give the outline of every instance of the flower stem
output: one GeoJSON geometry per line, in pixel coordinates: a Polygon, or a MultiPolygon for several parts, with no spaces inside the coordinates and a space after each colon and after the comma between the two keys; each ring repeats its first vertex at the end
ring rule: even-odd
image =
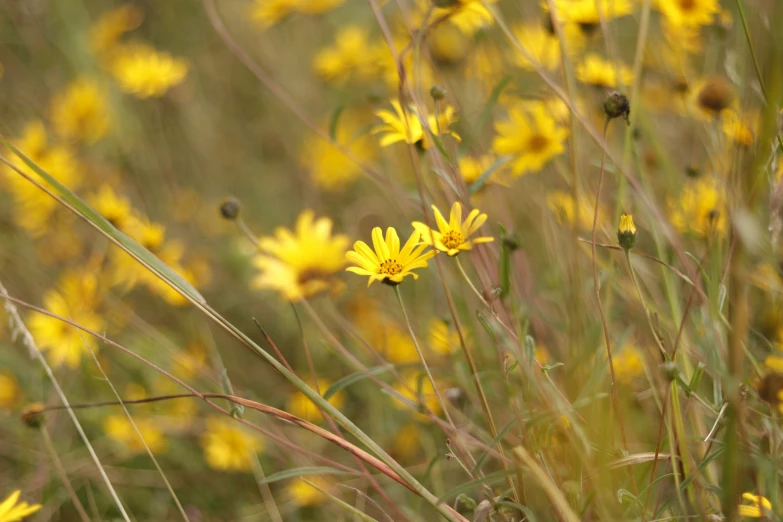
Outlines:
{"type": "Polygon", "coordinates": [[[52,440],[43,424],[39,429],[46,448],[51,457],[56,471],[65,488],[72,500],[74,507],[83,521],[90,522],[90,519],[74,490],[55,448],[52,440]]]}
{"type": "Polygon", "coordinates": [[[488,307],[489,305],[482,295],[475,286],[470,279],[463,267],[460,261],[458,256],[454,257],[454,258],[459,269],[463,277],[473,291],[482,303],[484,305],[488,307]]]}
{"type": "Polygon", "coordinates": [[[642,292],[632,265],[630,254],[630,250],[625,250],[625,255],[629,270],[639,299],[645,312],[650,331],[658,347],[662,354],[666,353],[652,322],[652,318],[642,292]]]}
{"type": "Polygon", "coordinates": [[[449,423],[453,425],[453,423],[446,407],[446,404],[441,395],[424,356],[412,327],[401,296],[399,285],[393,287],[397,300],[401,310],[410,335],[426,373],[440,404],[442,410],[449,423]]]}

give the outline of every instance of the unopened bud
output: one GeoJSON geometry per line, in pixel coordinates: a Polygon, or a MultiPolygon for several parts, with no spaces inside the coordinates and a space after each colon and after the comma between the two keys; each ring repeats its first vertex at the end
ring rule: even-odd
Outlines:
{"type": "Polygon", "coordinates": [[[229,220],[233,220],[237,219],[240,213],[241,207],[241,203],[237,199],[232,197],[227,199],[221,204],[220,209],[221,216],[225,219],[229,220]]]}
{"type": "Polygon", "coordinates": [[[625,250],[629,250],[635,246],[637,241],[637,230],[634,223],[633,218],[630,214],[621,214],[620,223],[617,232],[618,243],[625,250]]]}
{"type": "Polygon", "coordinates": [[[621,117],[625,119],[626,123],[630,124],[629,120],[630,110],[630,104],[627,97],[618,91],[612,91],[608,93],[603,105],[603,108],[606,116],[610,119],[621,117]]]}
{"type": "Polygon", "coordinates": [[[433,85],[430,90],[430,94],[434,101],[438,101],[442,100],[446,97],[447,93],[446,88],[440,85],[433,85]]]}

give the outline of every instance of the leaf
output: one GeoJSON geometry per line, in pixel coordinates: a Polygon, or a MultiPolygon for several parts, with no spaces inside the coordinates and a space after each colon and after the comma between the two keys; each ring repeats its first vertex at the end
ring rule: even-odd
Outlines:
{"type": "MultiPolygon", "coordinates": [[[[504,300],[508,295],[510,290],[510,259],[511,251],[507,246],[504,241],[501,240],[501,248],[499,264],[499,275],[501,292],[500,295],[504,300]]],[[[506,230],[502,224],[498,224],[501,231],[500,237],[504,238],[508,235],[506,230]]]]}
{"type": "Polygon", "coordinates": [[[111,223],[66,187],[45,171],[13,145],[4,138],[0,136],[1,141],[30,168],[52,187],[55,194],[71,209],[109,238],[122,249],[171,286],[176,290],[201,304],[206,304],[205,300],[197,290],[181,276],[134,240],[114,227],[111,223]]]}
{"type": "Polygon", "coordinates": [[[474,475],[478,473],[489,454],[489,448],[495,448],[499,443],[505,436],[508,431],[516,424],[517,420],[515,417],[500,430],[495,438],[487,447],[487,448],[477,460],[472,472],[474,475]]]}
{"type": "Polygon", "coordinates": [[[530,508],[522,505],[518,503],[506,500],[501,500],[496,502],[496,506],[500,506],[509,507],[517,510],[521,512],[525,517],[528,522],[538,522],[534,514],[530,508]]]}
{"type": "Polygon", "coordinates": [[[339,123],[340,117],[345,109],[345,105],[339,105],[335,110],[330,120],[329,131],[329,136],[333,141],[337,142],[337,131],[339,123]]]}
{"type": "Polygon", "coordinates": [[[458,486],[440,497],[437,503],[438,505],[444,502],[448,499],[453,498],[461,494],[466,493],[472,490],[476,487],[485,484],[490,484],[500,482],[508,475],[515,473],[517,472],[513,469],[503,470],[488,474],[481,478],[469,481],[458,486]]]}
{"type": "Polygon", "coordinates": [[[263,480],[258,482],[258,484],[268,484],[292,478],[300,478],[304,476],[315,475],[356,475],[356,474],[340,470],[335,468],[323,466],[319,467],[316,466],[312,467],[300,467],[286,470],[266,476],[263,480]]]}
{"type": "Polygon", "coordinates": [[[476,314],[477,318],[494,344],[497,344],[497,340],[495,335],[488,323],[485,317],[477,309],[476,314]]]}
{"type": "Polygon", "coordinates": [[[368,522],[379,522],[370,516],[351,505],[334,496],[328,492],[309,481],[303,479],[306,483],[326,496],[339,505],[345,508],[355,514],[355,515],[368,522]]]}
{"type": "Polygon", "coordinates": [[[487,180],[496,170],[510,161],[511,156],[505,156],[498,159],[475,181],[470,185],[469,190],[469,194],[472,195],[478,192],[485,184],[487,180]]]}
{"type": "Polygon", "coordinates": [[[334,383],[324,392],[323,397],[327,400],[341,390],[353,384],[366,378],[370,375],[378,375],[386,372],[394,367],[393,363],[368,369],[369,370],[365,371],[356,372],[340,379],[334,383]]]}

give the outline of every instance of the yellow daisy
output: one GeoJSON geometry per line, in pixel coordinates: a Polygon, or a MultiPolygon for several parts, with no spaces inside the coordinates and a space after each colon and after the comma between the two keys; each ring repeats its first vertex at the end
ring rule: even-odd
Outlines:
{"type": "Polygon", "coordinates": [[[435,205],[432,206],[434,213],[438,230],[430,229],[426,224],[419,222],[413,222],[414,229],[419,232],[423,243],[433,247],[439,251],[445,252],[452,257],[457,255],[462,251],[471,250],[474,244],[494,241],[493,237],[480,237],[469,240],[468,238],[481,227],[487,218],[487,214],[481,214],[478,209],[473,209],[462,222],[462,207],[460,202],[455,202],[451,209],[448,223],[435,205]]]}
{"type": "Polygon", "coordinates": [[[71,83],[59,94],[52,101],[51,113],[53,125],[58,134],[67,139],[80,140],[90,143],[95,143],[104,137],[108,132],[110,125],[107,96],[105,90],[95,80],[88,78],[79,78],[71,83]]]}
{"type": "MultiPolygon", "coordinates": [[[[554,0],[553,4],[561,22],[578,24],[584,28],[594,27],[600,24],[602,18],[608,21],[617,18],[630,14],[633,10],[633,4],[628,0],[554,0]]],[[[548,2],[544,1],[541,5],[548,11],[548,2]]]]}
{"type": "Polygon", "coordinates": [[[633,78],[632,70],[627,66],[623,64],[614,64],[598,55],[594,53],[590,53],[585,58],[576,68],[576,72],[577,78],[580,82],[598,87],[609,88],[618,88],[618,72],[620,82],[625,86],[631,85],[633,78]]]}
{"type": "Polygon", "coordinates": [[[560,65],[561,61],[561,52],[559,42],[556,36],[555,36],[540,25],[535,25],[517,26],[513,31],[521,47],[525,49],[530,58],[517,49],[514,50],[513,59],[514,64],[523,69],[529,71],[536,70],[532,62],[536,62],[546,69],[553,70],[557,69],[560,65]]]}
{"type": "Polygon", "coordinates": [[[375,227],[372,232],[374,251],[363,241],[357,241],[354,245],[354,250],[346,253],[347,260],[357,265],[349,267],[345,270],[361,275],[369,276],[368,286],[377,280],[389,285],[394,286],[402,282],[405,276],[410,275],[417,279],[419,275],[412,270],[428,266],[427,260],[436,255],[435,251],[424,252],[428,245],[420,243],[421,236],[420,232],[415,230],[407,241],[401,250],[400,241],[396,231],[393,227],[387,228],[385,241],[380,227],[375,227]]]}
{"type": "Polygon", "coordinates": [[[715,22],[715,18],[720,12],[720,7],[719,0],[657,0],[657,8],[663,15],[667,21],[675,25],[700,26],[711,25],[715,22]]]}
{"type": "MultiPolygon", "coordinates": [[[[420,117],[415,108],[410,107],[407,113],[403,111],[398,99],[391,102],[394,109],[394,113],[388,110],[381,110],[374,112],[384,123],[372,129],[373,134],[383,134],[380,140],[380,146],[385,147],[398,142],[421,145],[426,151],[431,145],[430,140],[422,125],[420,117]]],[[[450,106],[446,106],[440,111],[437,120],[433,114],[428,117],[428,124],[430,131],[434,134],[451,134],[458,142],[462,140],[456,132],[449,130],[449,126],[458,120],[456,110],[450,106]]]]}
{"type": "Polygon", "coordinates": [[[15,522],[20,521],[24,518],[36,512],[41,508],[41,504],[30,505],[26,502],[17,503],[21,492],[21,490],[16,490],[10,494],[7,498],[0,503],[0,522],[15,522]]]}
{"type": "Polygon", "coordinates": [[[111,71],[122,90],[132,94],[139,98],[161,97],[173,87],[183,82],[188,72],[187,62],[182,59],[172,57],[169,53],[160,52],[149,46],[141,44],[123,46],[118,52],[111,63],[111,71]]]}
{"type": "Polygon", "coordinates": [[[743,504],[738,506],[738,513],[741,517],[756,518],[760,518],[766,514],[771,512],[772,508],[771,502],[765,497],[759,495],[755,495],[746,492],[742,494],[742,499],[745,501],[750,503],[750,505],[743,504]]]}

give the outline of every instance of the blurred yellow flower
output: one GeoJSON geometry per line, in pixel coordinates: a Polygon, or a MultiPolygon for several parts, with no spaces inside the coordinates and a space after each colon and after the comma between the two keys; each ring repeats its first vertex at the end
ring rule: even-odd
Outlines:
{"type": "Polygon", "coordinates": [[[15,490],[5,499],[0,504],[0,522],[17,522],[21,521],[26,517],[38,511],[42,507],[40,504],[30,505],[26,502],[17,503],[22,490],[15,490]]]}
{"type": "Polygon", "coordinates": [[[618,88],[618,72],[621,85],[626,86],[631,86],[633,79],[633,75],[631,69],[627,66],[623,64],[615,64],[594,53],[589,53],[584,59],[576,68],[577,79],[581,82],[593,86],[607,88],[618,88]]]}
{"type": "Polygon", "coordinates": [[[420,233],[422,242],[440,251],[445,252],[451,257],[456,256],[462,251],[471,250],[474,244],[490,242],[495,240],[491,237],[481,237],[469,239],[472,234],[478,231],[487,218],[487,214],[483,214],[477,209],[472,209],[463,222],[462,217],[462,204],[457,201],[452,206],[448,223],[435,205],[432,206],[437,226],[437,230],[429,228],[424,222],[412,222],[414,229],[420,233]]]}
{"type": "Polygon", "coordinates": [[[316,219],[312,210],[307,210],[302,212],[297,219],[294,231],[280,227],[275,232],[275,237],[264,237],[259,240],[260,253],[254,257],[254,265],[260,271],[253,283],[256,289],[271,289],[279,292],[282,298],[291,301],[298,301],[326,291],[333,291],[340,288],[341,283],[334,275],[345,266],[344,252],[349,243],[348,237],[342,234],[332,235],[332,220],[324,217],[316,219]]]}
{"type": "MultiPolygon", "coordinates": [[[[583,230],[587,230],[591,229],[593,221],[594,208],[588,197],[584,197],[580,198],[580,204],[578,212],[578,217],[576,214],[574,200],[572,195],[563,191],[557,190],[553,190],[548,193],[546,197],[546,202],[548,207],[556,216],[559,223],[570,226],[574,226],[574,220],[577,219],[578,227],[583,230]]],[[[599,222],[604,221],[603,210],[599,207],[599,222]]]]}
{"type": "Polygon", "coordinates": [[[514,64],[529,72],[535,70],[534,62],[547,69],[554,70],[560,66],[561,60],[561,49],[557,37],[538,24],[514,27],[513,32],[521,47],[524,48],[529,57],[516,48],[512,50],[514,64]]]}
{"type": "Polygon", "coordinates": [[[503,50],[498,46],[484,40],[474,43],[471,51],[462,67],[462,73],[466,80],[478,82],[481,87],[488,93],[498,85],[503,79],[506,72],[507,66],[503,50]]]}
{"type": "MultiPolygon", "coordinates": [[[[326,495],[306,482],[305,480],[299,479],[291,481],[287,489],[289,495],[294,504],[303,507],[314,506],[321,503],[328,498],[326,495]]],[[[318,486],[320,488],[327,491],[330,487],[330,483],[321,477],[317,476],[307,476],[307,481],[318,486]]]]}
{"type": "Polygon", "coordinates": [[[368,31],[362,27],[350,25],[342,28],[337,33],[334,46],[320,50],[315,56],[313,63],[313,67],[319,77],[328,82],[343,84],[353,78],[362,81],[372,80],[380,73],[378,55],[384,49],[379,49],[377,45],[370,43],[368,31]]]}
{"type": "Polygon", "coordinates": [[[518,104],[509,109],[508,120],[495,123],[495,129],[498,134],[493,141],[492,150],[499,155],[510,155],[514,156],[510,164],[511,171],[518,176],[531,172],[535,173],[540,171],[550,160],[564,151],[564,142],[569,133],[567,127],[562,126],[554,119],[544,103],[536,103],[532,107],[518,104]]]}
{"type": "Polygon", "coordinates": [[[139,433],[137,433],[128,417],[124,414],[112,414],[105,417],[103,421],[103,431],[111,439],[119,443],[130,453],[137,453],[145,451],[143,441],[139,438],[140,434],[153,454],[159,454],[165,452],[167,445],[165,437],[158,427],[158,423],[155,419],[139,417],[133,419],[139,433]]]}
{"type": "Polygon", "coordinates": [[[682,25],[695,26],[712,25],[715,21],[715,16],[719,14],[720,10],[720,5],[718,0],[657,0],[656,7],[669,22],[675,25],[682,25]]]}
{"type": "Polygon", "coordinates": [[[783,374],[783,357],[775,355],[771,355],[766,357],[764,364],[769,370],[779,373],[783,374]]]}
{"type": "MultiPolygon", "coordinates": [[[[90,350],[97,351],[98,346],[94,337],[58,319],[34,312],[29,322],[30,331],[40,349],[49,353],[51,364],[56,367],[64,364],[71,368],[75,368],[79,365],[82,355],[90,350]]],[[[79,276],[81,280],[80,284],[61,284],[59,290],[50,290],[44,296],[44,308],[54,314],[70,320],[83,327],[100,333],[106,327],[102,317],[93,310],[99,299],[97,280],[93,274],[83,273],[79,276]]]]}
{"type": "Polygon", "coordinates": [[[458,332],[454,329],[450,328],[449,322],[439,318],[431,318],[428,335],[428,345],[432,351],[440,355],[449,355],[455,352],[460,346],[460,340],[458,332]]]}
{"type": "Polygon", "coordinates": [[[464,59],[469,52],[473,44],[472,39],[458,28],[450,24],[440,24],[432,29],[429,33],[427,38],[427,42],[431,55],[438,63],[445,64],[455,64],[464,59]]]}
{"type": "Polygon", "coordinates": [[[249,434],[236,420],[226,417],[211,417],[206,420],[206,430],[201,441],[204,452],[205,458],[209,466],[215,469],[225,471],[251,471],[251,459],[264,450],[264,445],[262,440],[249,434]]]}
{"type": "Polygon", "coordinates": [[[19,390],[16,378],[11,373],[0,373],[0,409],[7,409],[13,406],[17,398],[19,390]]]}
{"type": "MultiPolygon", "coordinates": [[[[554,0],[553,4],[557,13],[558,19],[562,23],[574,23],[582,26],[592,27],[600,24],[602,18],[607,21],[633,13],[633,4],[628,0],[554,0]]],[[[541,5],[548,11],[548,2],[544,1],[541,5]]]]}
{"type": "Polygon", "coordinates": [[[297,6],[301,0],[255,0],[251,9],[251,16],[263,29],[267,29],[279,23],[297,10],[297,6]]]}
{"type": "Polygon", "coordinates": [[[168,53],[158,51],[148,45],[140,44],[124,45],[112,58],[111,72],[122,90],[139,98],[161,97],[172,88],[183,82],[188,72],[188,65],[185,60],[173,57],[168,53]]]}
{"type": "MultiPolygon", "coordinates": [[[[486,154],[478,157],[470,156],[462,156],[458,161],[458,169],[460,174],[466,185],[470,186],[478,180],[495,162],[497,158],[490,154],[486,154]]],[[[496,170],[485,180],[488,184],[498,178],[498,170],[496,170]]]]}
{"type": "Polygon", "coordinates": [[[102,184],[97,192],[90,196],[87,200],[92,207],[115,227],[120,230],[125,231],[133,210],[129,200],[117,194],[111,186],[107,184],[102,184]]]}
{"type": "Polygon", "coordinates": [[[387,228],[385,240],[380,227],[375,227],[372,232],[374,251],[363,241],[355,241],[353,250],[344,254],[348,261],[357,265],[349,267],[345,270],[361,275],[369,276],[368,286],[377,280],[389,285],[394,286],[402,282],[405,276],[412,275],[414,279],[418,279],[418,275],[412,270],[427,267],[427,260],[435,255],[437,251],[424,252],[428,245],[420,243],[421,233],[415,229],[401,250],[400,240],[395,229],[391,227],[387,228]]]}
{"type": "MultiPolygon", "coordinates": [[[[311,422],[318,422],[323,418],[320,409],[305,395],[300,391],[297,390],[289,396],[286,402],[286,411],[298,417],[311,422]]],[[[327,401],[336,408],[341,408],[345,402],[345,395],[340,391],[331,396],[327,401]]],[[[332,383],[328,380],[319,378],[317,389],[312,381],[308,381],[308,385],[315,390],[319,391],[322,396],[332,383]]]]}
{"type": "Polygon", "coordinates": [[[618,381],[625,384],[629,384],[637,377],[644,374],[644,363],[639,349],[631,345],[627,345],[622,348],[618,354],[614,355],[613,360],[615,375],[618,381]]]}
{"type": "Polygon", "coordinates": [[[771,513],[772,507],[771,502],[765,497],[746,492],[742,494],[742,499],[750,504],[742,504],[738,506],[738,513],[740,517],[759,518],[768,514],[771,513]]]}
{"type": "Polygon", "coordinates": [[[737,110],[729,108],[721,112],[721,127],[725,135],[737,144],[746,147],[752,146],[755,141],[756,131],[759,127],[759,113],[751,112],[744,114],[737,110]]]}
{"type": "Polygon", "coordinates": [[[726,230],[727,223],[725,199],[716,179],[700,178],[685,185],[677,199],[670,198],[668,202],[669,210],[669,218],[673,226],[681,233],[692,233],[698,236],[705,237],[712,233],[723,234],[726,230]]]}
{"type": "Polygon", "coordinates": [[[343,4],[346,0],[298,0],[297,8],[300,13],[311,15],[319,15],[333,10],[343,4]]]}
{"type": "MultiPolygon", "coordinates": [[[[436,415],[440,415],[441,409],[440,402],[431,382],[428,378],[426,374],[412,371],[406,373],[403,377],[404,382],[395,384],[393,388],[405,398],[417,405],[417,413],[420,413],[422,405],[429,411],[436,415]]],[[[398,408],[405,409],[411,408],[399,400],[395,400],[394,403],[398,408]]],[[[428,417],[421,415],[417,417],[423,420],[428,417]]]]}
{"type": "Polygon", "coordinates": [[[83,141],[89,143],[94,143],[105,137],[110,127],[110,117],[107,98],[105,90],[96,80],[89,78],[80,78],[70,83],[61,93],[54,97],[51,106],[51,118],[55,131],[65,139],[83,141]]]}
{"type": "MultiPolygon", "coordinates": [[[[472,36],[478,31],[483,28],[488,27],[494,23],[494,18],[488,9],[478,0],[469,0],[459,2],[454,8],[438,8],[434,9],[430,20],[436,20],[451,13],[448,17],[448,22],[460,30],[467,36],[472,36]]],[[[494,3],[495,0],[491,0],[487,3],[494,3]]]]}
{"type": "MultiPolygon", "coordinates": [[[[394,109],[395,113],[385,109],[374,112],[384,123],[372,129],[373,134],[383,134],[379,143],[382,148],[398,142],[421,145],[426,151],[431,145],[431,140],[423,128],[420,116],[414,107],[408,107],[408,112],[404,112],[398,100],[392,100],[391,103],[394,109]]],[[[458,141],[462,140],[456,132],[449,130],[450,125],[458,120],[454,107],[448,106],[442,107],[437,119],[431,114],[427,120],[430,132],[435,135],[450,134],[458,141]]]]}
{"type": "Polygon", "coordinates": [[[422,445],[421,439],[422,435],[415,423],[408,423],[396,432],[391,448],[391,452],[395,459],[399,461],[407,460],[411,458],[421,451],[422,445]]]}
{"type": "Polygon", "coordinates": [[[104,54],[113,50],[121,37],[126,33],[138,27],[141,23],[143,19],[143,13],[139,6],[132,4],[124,4],[103,13],[100,17],[90,29],[89,37],[91,49],[97,54],[104,54]]]}

